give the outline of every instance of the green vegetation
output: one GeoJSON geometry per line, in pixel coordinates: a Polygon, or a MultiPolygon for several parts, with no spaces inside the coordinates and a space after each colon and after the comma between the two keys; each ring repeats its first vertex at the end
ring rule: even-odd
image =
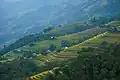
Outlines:
{"type": "MultiPolygon", "coordinates": [[[[84,61],[84,59],[89,58],[89,56],[95,57],[97,55],[99,56],[99,54],[101,54],[100,56],[101,56],[104,57],[110,55],[105,53],[115,52],[112,50],[118,50],[117,52],[116,52],[118,56],[118,52],[119,54],[119,47],[116,48],[118,49],[115,49],[118,44],[120,43],[120,41],[118,40],[117,43],[115,39],[114,41],[115,38],[110,39],[111,36],[115,36],[117,40],[118,39],[119,39],[120,37],[120,33],[111,33],[107,32],[107,33],[100,34],[94,37],[79,44],[71,47],[63,51],[62,51],[58,54],[54,55],[54,57],[58,58],[62,58],[64,57],[66,59],[72,58],[76,58],[79,55],[77,54],[81,55],[77,58],[80,58],[76,61],[74,61],[78,63],[75,63],[75,67],[76,69],[77,67],[77,69],[82,67],[82,65],[81,61],[84,61]],[[96,43],[96,41],[94,44],[94,40],[98,40],[100,41],[96,43]],[[106,36],[107,34],[107,39],[105,38],[106,36]],[[115,44],[116,46],[114,46],[115,44]],[[113,41],[110,41],[111,40],[113,41]],[[79,64],[81,65],[78,65],[79,64]]],[[[47,75],[39,76],[37,76],[36,80],[40,80],[39,79],[41,80],[45,77],[45,78],[44,80],[50,80],[50,77],[48,76],[51,76],[51,71],[50,73],[49,71],[47,77],[49,78],[46,78],[45,76],[47,75]]],[[[54,76],[54,77],[56,77],[60,75],[60,76],[64,74],[61,74],[61,68],[60,71],[59,75],[54,74],[54,75],[52,74],[52,78],[54,76]]],[[[77,70],[74,76],[73,74],[74,78],[71,80],[78,79],[78,76],[75,76],[77,72],[77,70]]],[[[64,63],[62,67],[66,67],[66,65],[68,66],[68,64],[65,64],[64,63]]],[[[69,65],[74,66],[74,64],[72,64],[71,65],[71,61],[67,62],[70,63],[69,65]]],[[[67,68],[65,71],[69,71],[70,70],[70,72],[72,72],[71,69],[68,70],[67,68]]],[[[91,59],[96,60],[94,59],[90,57],[90,60],[91,59]]],[[[80,75],[83,77],[85,77],[81,75],[82,74],[77,74],[80,75]]],[[[65,80],[63,79],[59,78],[61,79],[59,80],[65,80]]],[[[112,57],[108,57],[109,59],[112,57]]],[[[34,80],[33,78],[30,80],[34,80]]],[[[68,74],[67,77],[69,77],[68,74]]],[[[114,54],[114,53],[110,53],[113,54],[114,54]]],[[[77,59],[73,59],[75,60],[77,59]]],[[[73,61],[72,63],[74,63],[73,61]]],[[[75,68],[73,67],[71,67],[73,68],[75,68]]],[[[42,74],[41,72],[40,74],[42,74]]],[[[54,79],[51,79],[52,80],[54,79]]]]}
{"type": "Polygon", "coordinates": [[[80,56],[76,57],[78,58],[76,59],[70,63],[63,64],[63,65],[56,69],[51,72],[53,73],[50,73],[45,76],[40,80],[76,80],[80,79],[81,80],[119,80],[120,78],[120,53],[119,55],[120,49],[119,50],[120,46],[119,44],[118,44],[107,44],[103,46],[105,47],[103,48],[99,48],[95,49],[97,48],[86,49],[86,51],[81,51],[80,56]],[[86,52],[89,52],[89,54],[86,54],[86,52]]]}
{"type": "Polygon", "coordinates": [[[56,45],[56,48],[59,49],[62,47],[66,47],[64,46],[68,47],[69,47],[70,44],[70,46],[75,43],[76,43],[76,44],[80,42],[78,41],[82,38],[84,41],[85,39],[84,38],[88,39],[86,38],[88,37],[89,39],[88,35],[89,36],[94,34],[82,34],[82,31],[81,33],[77,33],[69,35],[67,35],[56,38],[56,40],[47,40],[41,41],[35,44],[37,45],[31,47],[27,46],[19,49],[27,50],[31,50],[39,52],[44,49],[49,49],[49,46],[52,44],[56,45]],[[67,39],[67,42],[64,42],[68,44],[62,44],[63,39],[64,40],[66,41],[67,39]],[[81,35],[80,36],[80,34],[81,34],[81,35]],[[69,46],[67,46],[67,45],[68,45],[69,46]]]}
{"type": "Polygon", "coordinates": [[[10,52],[12,50],[17,49],[24,46],[29,45],[31,46],[35,44],[34,43],[38,42],[39,41],[50,40],[51,38],[51,36],[53,36],[57,37],[66,35],[79,32],[92,28],[97,26],[105,24],[107,22],[106,19],[104,23],[100,22],[102,21],[101,18],[98,18],[97,20],[96,18],[94,22],[91,22],[91,19],[89,22],[87,21],[74,23],[74,24],[62,26],[59,25],[59,26],[55,28],[49,27],[46,29],[41,33],[37,34],[32,34],[27,36],[23,36],[25,37],[19,39],[14,43],[13,43],[10,45],[1,50],[0,49],[0,53],[4,54],[5,53],[10,52]]]}
{"type": "Polygon", "coordinates": [[[85,42],[82,43],[71,47],[71,48],[69,48],[69,50],[66,51],[73,51],[73,50],[78,50],[82,48],[87,48],[87,47],[98,47],[98,46],[104,46],[104,44],[102,44],[103,42],[114,43],[116,42],[116,43],[120,43],[120,33],[110,33],[110,32],[106,32],[105,34],[103,33],[102,35],[101,34],[90,39],[85,41],[85,42]],[[100,35],[101,35],[101,36],[100,35]]]}
{"type": "Polygon", "coordinates": [[[53,27],[49,27],[45,29],[44,30],[43,32],[45,33],[50,31],[54,29],[53,27]]]}
{"type": "Polygon", "coordinates": [[[30,53],[32,55],[34,53],[48,54],[49,53],[52,52],[52,49],[51,51],[50,48],[51,45],[55,45],[52,47],[55,47],[55,50],[53,50],[54,51],[58,51],[64,49],[66,47],[72,46],[80,43],[90,38],[91,38],[96,35],[102,33],[106,31],[106,28],[91,28],[93,29],[89,29],[81,32],[76,33],[63,36],[57,37],[56,39],[50,40],[38,41],[40,42],[35,43],[35,45],[31,46],[27,45],[29,46],[25,46],[10,52],[4,55],[8,58],[12,57],[11,58],[15,57],[13,58],[18,57],[13,55],[16,54],[19,56],[20,55],[23,55],[19,53],[30,53]],[[65,41],[64,45],[63,42],[63,41],[65,41]],[[51,52],[47,51],[50,50],[50,51],[51,52]]]}
{"type": "Polygon", "coordinates": [[[120,25],[120,21],[113,21],[107,24],[108,25],[112,27],[112,26],[117,27],[119,27],[120,25]]]}
{"type": "Polygon", "coordinates": [[[77,79],[84,80],[119,80],[120,72],[120,68],[119,70],[120,65],[119,52],[120,52],[119,48],[120,48],[119,44],[120,42],[119,21],[113,21],[105,25],[100,25],[106,23],[103,18],[99,23],[99,19],[93,18],[93,19],[88,21],[88,22],[79,23],[75,23],[71,25],[65,26],[67,27],[63,26],[59,25],[59,26],[55,28],[51,28],[51,27],[44,30],[44,33],[38,34],[33,34],[20,39],[8,47],[6,45],[5,47],[1,52],[6,54],[0,56],[0,79],[3,80],[55,80],[79,80],[77,79]],[[97,24],[100,23],[102,24],[97,24]]]}
{"type": "Polygon", "coordinates": [[[104,26],[104,27],[108,27],[109,29],[109,31],[114,32],[120,32],[120,21],[113,21],[109,23],[104,26]]]}

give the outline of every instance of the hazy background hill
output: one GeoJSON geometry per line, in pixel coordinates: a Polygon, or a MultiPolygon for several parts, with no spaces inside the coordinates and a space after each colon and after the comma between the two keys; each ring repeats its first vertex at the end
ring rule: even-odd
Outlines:
{"type": "Polygon", "coordinates": [[[101,16],[110,17],[115,15],[119,12],[119,8],[117,7],[120,7],[119,3],[120,1],[118,0],[97,0],[33,0],[1,0],[0,3],[0,40],[0,44],[4,43],[11,40],[13,41],[18,38],[23,37],[21,36],[27,35],[31,33],[36,33],[41,31],[46,27],[52,26],[53,27],[60,24],[67,24],[82,20],[84,20],[90,18],[94,16],[101,16]]]}

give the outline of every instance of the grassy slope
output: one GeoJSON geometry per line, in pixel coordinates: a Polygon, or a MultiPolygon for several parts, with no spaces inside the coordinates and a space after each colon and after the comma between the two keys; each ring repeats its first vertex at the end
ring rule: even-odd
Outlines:
{"type": "Polygon", "coordinates": [[[33,43],[37,37],[37,40],[39,38],[39,40],[36,41],[40,42],[38,41],[41,40],[39,41],[48,40],[50,36],[57,36],[57,37],[66,35],[67,34],[71,34],[86,30],[87,29],[89,29],[95,27],[94,24],[87,24],[84,22],[76,22],[78,23],[74,23],[70,25],[65,25],[61,27],[57,27],[52,30],[49,31],[45,33],[36,34],[30,35],[32,36],[29,35],[22,38],[18,40],[14,43],[10,45],[4,49],[1,50],[1,54],[3,51],[3,53],[7,53],[11,51],[12,50],[20,48],[19,44],[20,46],[21,44],[21,47],[25,46],[30,42],[32,41],[33,43]]]}
{"type": "Polygon", "coordinates": [[[114,42],[120,43],[120,33],[115,33],[105,32],[107,33],[103,33],[105,34],[99,37],[95,37],[84,42],[82,43],[84,44],[79,44],[75,46],[71,47],[72,48],[68,50],[78,50],[85,47],[96,47],[100,45],[103,41],[105,41],[109,43],[116,43],[114,42]]]}
{"type": "Polygon", "coordinates": [[[55,44],[57,47],[58,48],[62,47],[59,45],[61,45],[61,41],[63,40],[67,40],[68,42],[72,44],[73,43],[78,43],[80,38],[90,35],[98,34],[105,31],[105,29],[101,29],[93,28],[95,29],[91,29],[81,32],[68,35],[58,37],[56,40],[47,40],[41,41],[37,43],[36,44],[35,46],[31,47],[27,46],[23,48],[20,48],[24,50],[25,49],[29,50],[38,51],[39,52],[41,50],[49,48],[50,43],[51,44],[55,44]]]}
{"type": "Polygon", "coordinates": [[[66,25],[62,27],[58,27],[52,30],[45,34],[57,36],[62,36],[67,34],[71,34],[74,33],[79,32],[85,27],[87,29],[91,27],[91,28],[95,26],[87,25],[83,22],[78,22],[76,23],[75,23],[71,25],[66,25]]]}
{"type": "MultiPolygon", "coordinates": [[[[61,48],[61,41],[63,40],[67,40],[70,44],[77,43],[80,41],[78,40],[84,37],[93,35],[102,33],[106,31],[106,28],[91,28],[93,29],[89,29],[85,31],[71,34],[63,36],[57,37],[57,39],[55,40],[46,40],[37,42],[36,45],[32,46],[33,47],[27,46],[26,46],[19,48],[19,50],[30,51],[31,50],[37,52],[39,52],[44,49],[48,49],[51,44],[55,44],[58,50],[59,49],[61,48]]],[[[7,54],[4,55],[8,58],[11,58],[16,56],[20,56],[22,54],[16,53],[15,53],[12,51],[7,54]]]]}

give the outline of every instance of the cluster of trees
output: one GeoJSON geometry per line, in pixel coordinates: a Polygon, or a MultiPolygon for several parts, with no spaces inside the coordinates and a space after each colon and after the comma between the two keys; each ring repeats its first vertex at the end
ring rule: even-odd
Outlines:
{"type": "Polygon", "coordinates": [[[0,51],[2,54],[3,52],[3,54],[15,49],[22,47],[26,45],[28,45],[33,46],[35,42],[42,40],[45,40],[50,39],[50,36],[42,34],[31,34],[33,35],[29,35],[22,38],[18,40],[14,43],[10,44],[12,45],[7,46],[3,49],[0,51]]]}
{"type": "Polygon", "coordinates": [[[61,43],[61,47],[69,47],[70,45],[68,41],[66,40],[62,40],[61,43]]]}
{"type": "Polygon", "coordinates": [[[32,60],[27,60],[29,59],[26,60],[22,58],[18,59],[20,60],[16,59],[11,62],[0,63],[0,79],[3,80],[25,80],[26,78],[26,76],[31,75],[38,72],[39,69],[36,65],[32,60]]]}
{"type": "MultiPolygon", "coordinates": [[[[25,36],[24,37],[19,39],[15,42],[8,46],[4,45],[4,47],[1,51],[0,49],[1,54],[2,52],[3,54],[15,49],[25,46],[25,45],[34,46],[37,41],[46,40],[52,39],[51,38],[49,34],[38,33],[40,34],[32,34],[25,36]]],[[[43,32],[46,33],[55,28],[53,27],[49,27],[45,29],[44,28],[43,32]]]]}
{"type": "Polygon", "coordinates": [[[119,23],[110,24],[110,25],[104,25],[104,27],[107,27],[109,29],[110,32],[120,32],[120,27],[117,25],[116,24],[119,24],[119,23]],[[115,24],[115,25],[114,25],[115,24]]]}
{"type": "MultiPolygon", "coordinates": [[[[63,63],[65,62],[59,62],[55,61],[49,62],[45,62],[45,65],[41,65],[40,67],[40,65],[36,63],[36,59],[32,58],[32,59],[22,57],[18,57],[18,58],[8,62],[3,62],[5,63],[1,62],[0,63],[0,80],[25,80],[29,77],[33,75],[35,75],[44,71],[46,71],[58,66],[62,64],[63,63]]],[[[25,54],[24,56],[26,57],[30,57],[29,54],[25,54]]],[[[42,62],[42,59],[37,59],[40,60],[42,63],[44,60],[42,62]]]]}
{"type": "MultiPolygon", "coordinates": [[[[118,49],[120,49],[120,45],[118,44],[107,44],[104,48],[100,49],[102,48],[97,49],[89,48],[85,50],[86,52],[88,49],[89,54],[83,54],[81,55],[74,61],[73,62],[64,64],[58,68],[54,70],[53,69],[53,73],[49,73],[49,75],[45,76],[46,77],[42,80],[79,80],[77,79],[82,80],[120,80],[120,53],[119,55],[120,50],[118,49]],[[90,50],[91,49],[93,50],[90,50]],[[93,52],[90,52],[91,51],[93,52]]],[[[82,51],[84,52],[84,50],[82,51]]]]}
{"type": "Polygon", "coordinates": [[[88,21],[95,26],[99,26],[100,27],[107,23],[111,21],[111,19],[103,17],[94,17],[96,16],[93,17],[88,21]]]}
{"type": "Polygon", "coordinates": [[[54,29],[54,27],[49,27],[43,30],[44,34],[45,33],[50,31],[54,29]]]}
{"type": "Polygon", "coordinates": [[[5,57],[0,55],[0,62],[2,60],[6,60],[6,58],[5,57]]]}
{"type": "Polygon", "coordinates": [[[51,51],[55,51],[56,49],[56,45],[55,44],[51,44],[49,47],[50,52],[51,51]]]}
{"type": "Polygon", "coordinates": [[[118,25],[118,28],[113,26],[114,27],[111,27],[109,31],[112,32],[120,32],[120,29],[118,25]]]}

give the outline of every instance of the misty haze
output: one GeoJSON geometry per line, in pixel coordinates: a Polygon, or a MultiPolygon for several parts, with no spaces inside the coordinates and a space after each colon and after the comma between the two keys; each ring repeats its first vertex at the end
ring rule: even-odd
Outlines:
{"type": "Polygon", "coordinates": [[[0,80],[120,80],[120,0],[0,0],[0,80]]]}

